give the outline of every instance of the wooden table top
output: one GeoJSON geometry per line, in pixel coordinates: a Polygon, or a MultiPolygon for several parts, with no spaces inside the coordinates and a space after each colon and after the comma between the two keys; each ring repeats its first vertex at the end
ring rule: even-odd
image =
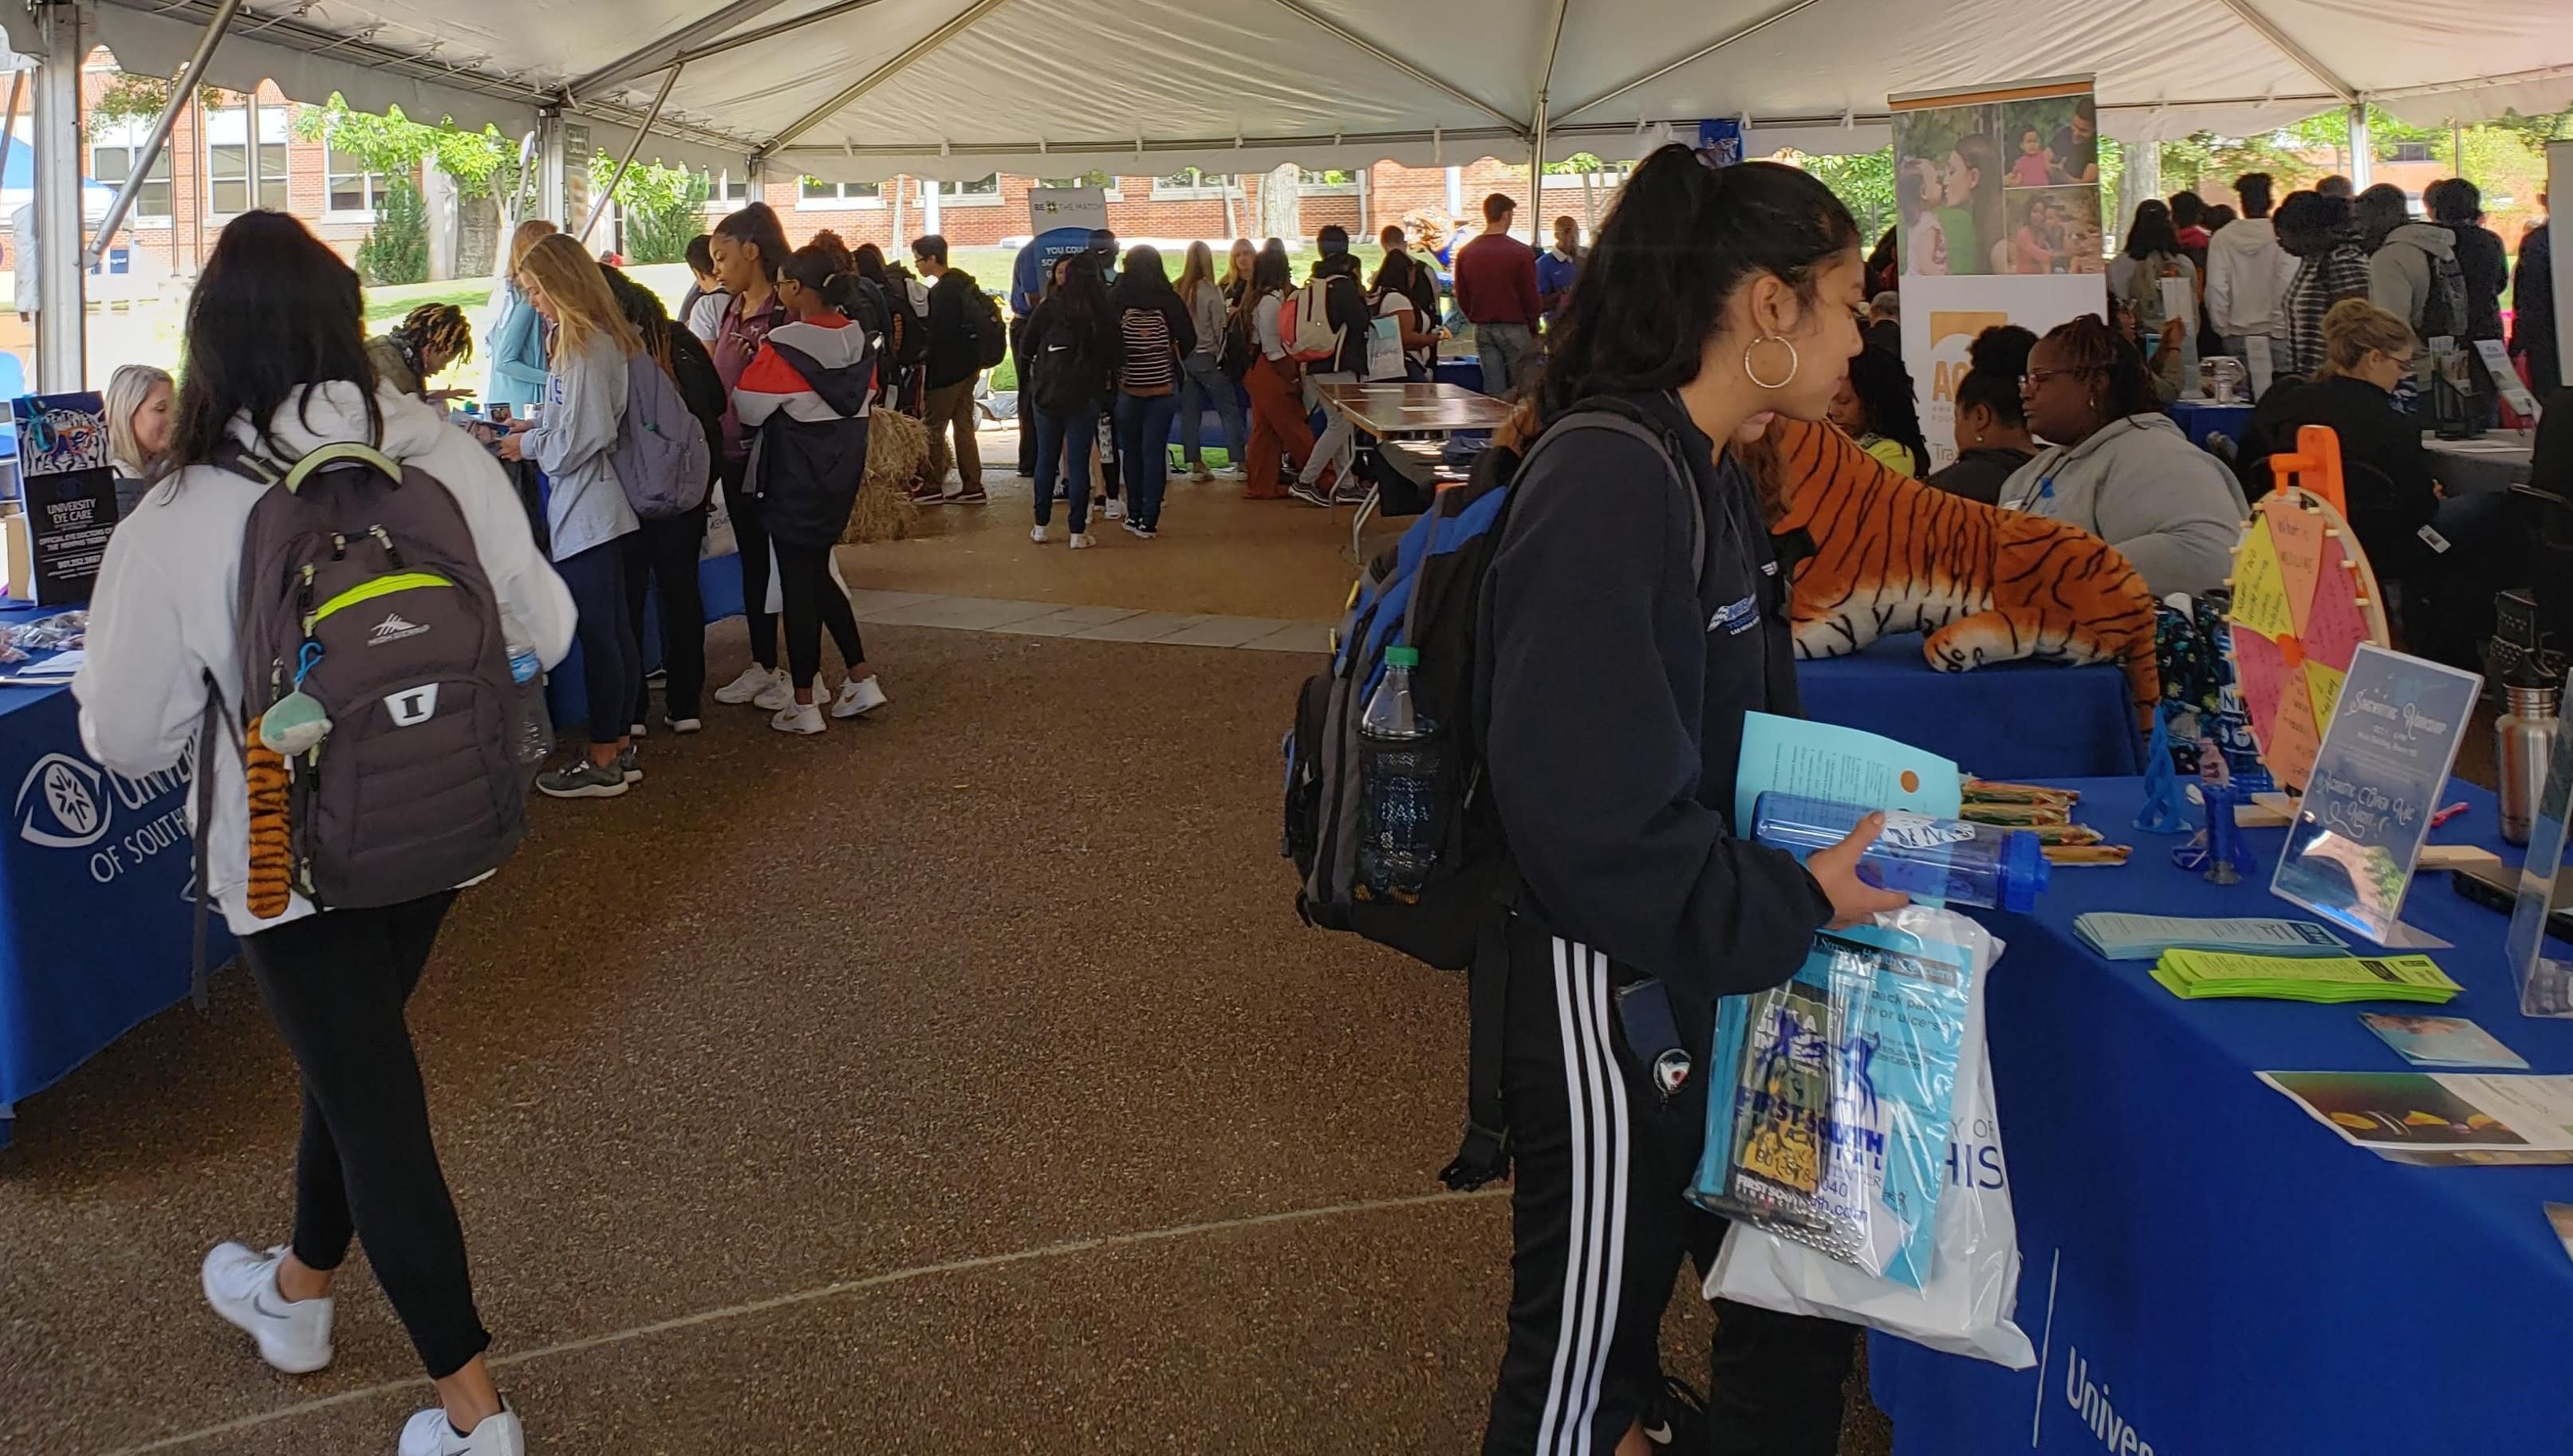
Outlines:
{"type": "Polygon", "coordinates": [[[1327,407],[1347,417],[1355,426],[1377,435],[1396,433],[1445,433],[1496,428],[1508,418],[1512,406],[1506,401],[1450,384],[1431,382],[1323,382],[1315,388],[1327,407]]]}

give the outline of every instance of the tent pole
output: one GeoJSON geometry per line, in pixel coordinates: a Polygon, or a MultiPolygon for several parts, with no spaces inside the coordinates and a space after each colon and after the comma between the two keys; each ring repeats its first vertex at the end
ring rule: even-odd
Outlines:
{"type": "Polygon", "coordinates": [[[597,200],[577,239],[584,246],[609,205],[651,128],[656,124],[684,66],[674,64],[669,68],[649,110],[635,131],[632,140],[597,200]]]}
{"type": "Polygon", "coordinates": [[[107,211],[84,255],[84,269],[97,266],[112,244],[166,146],[177,119],[196,92],[219,45],[240,10],[242,0],[221,0],[198,46],[175,83],[165,105],[139,153],[133,157],[129,173],[107,211]]]}
{"type": "Polygon", "coordinates": [[[1537,100],[1536,115],[1529,139],[1531,148],[1529,210],[1531,238],[1541,244],[1544,235],[1543,168],[1547,131],[1544,97],[1541,93],[1537,100]]]}
{"type": "Polygon", "coordinates": [[[42,46],[34,87],[34,204],[38,311],[36,341],[38,388],[45,392],[76,392],[86,385],[86,298],[82,260],[81,155],[81,70],[85,52],[82,19],[77,5],[57,0],[36,6],[35,17],[42,46]]]}
{"type": "Polygon", "coordinates": [[[2363,191],[2370,185],[2372,176],[2372,146],[2366,103],[2354,100],[2347,108],[2348,125],[2349,173],[2355,189],[2363,191]]]}

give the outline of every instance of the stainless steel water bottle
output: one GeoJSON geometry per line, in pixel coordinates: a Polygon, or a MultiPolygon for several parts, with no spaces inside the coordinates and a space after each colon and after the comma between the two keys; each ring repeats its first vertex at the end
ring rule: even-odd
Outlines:
{"type": "Polygon", "coordinates": [[[2504,681],[2508,709],[2495,723],[2498,788],[2502,839],[2516,847],[2528,844],[2546,782],[2560,707],[2561,689],[2523,667],[2504,681]]]}

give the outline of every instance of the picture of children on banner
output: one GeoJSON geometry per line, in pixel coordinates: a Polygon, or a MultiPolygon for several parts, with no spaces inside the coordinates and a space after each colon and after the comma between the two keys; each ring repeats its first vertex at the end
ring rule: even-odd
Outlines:
{"type": "Polygon", "coordinates": [[[2009,243],[2005,235],[2004,164],[1993,132],[2001,109],[1993,104],[1901,112],[1895,117],[1899,243],[1905,273],[1912,276],[1979,275],[2009,272],[2009,243]]]}

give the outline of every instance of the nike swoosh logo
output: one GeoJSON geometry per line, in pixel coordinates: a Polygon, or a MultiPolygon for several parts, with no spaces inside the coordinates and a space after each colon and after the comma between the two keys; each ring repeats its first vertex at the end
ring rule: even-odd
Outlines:
{"type": "Polygon", "coordinates": [[[1675,1434],[1672,1427],[1666,1422],[1658,1426],[1644,1429],[1642,1433],[1647,1440],[1657,1445],[1667,1445],[1671,1443],[1675,1434]]]}
{"type": "Polygon", "coordinates": [[[255,1312],[266,1318],[282,1321],[293,1318],[290,1313],[270,1308],[266,1302],[263,1293],[255,1291],[251,1302],[255,1312]]]}

